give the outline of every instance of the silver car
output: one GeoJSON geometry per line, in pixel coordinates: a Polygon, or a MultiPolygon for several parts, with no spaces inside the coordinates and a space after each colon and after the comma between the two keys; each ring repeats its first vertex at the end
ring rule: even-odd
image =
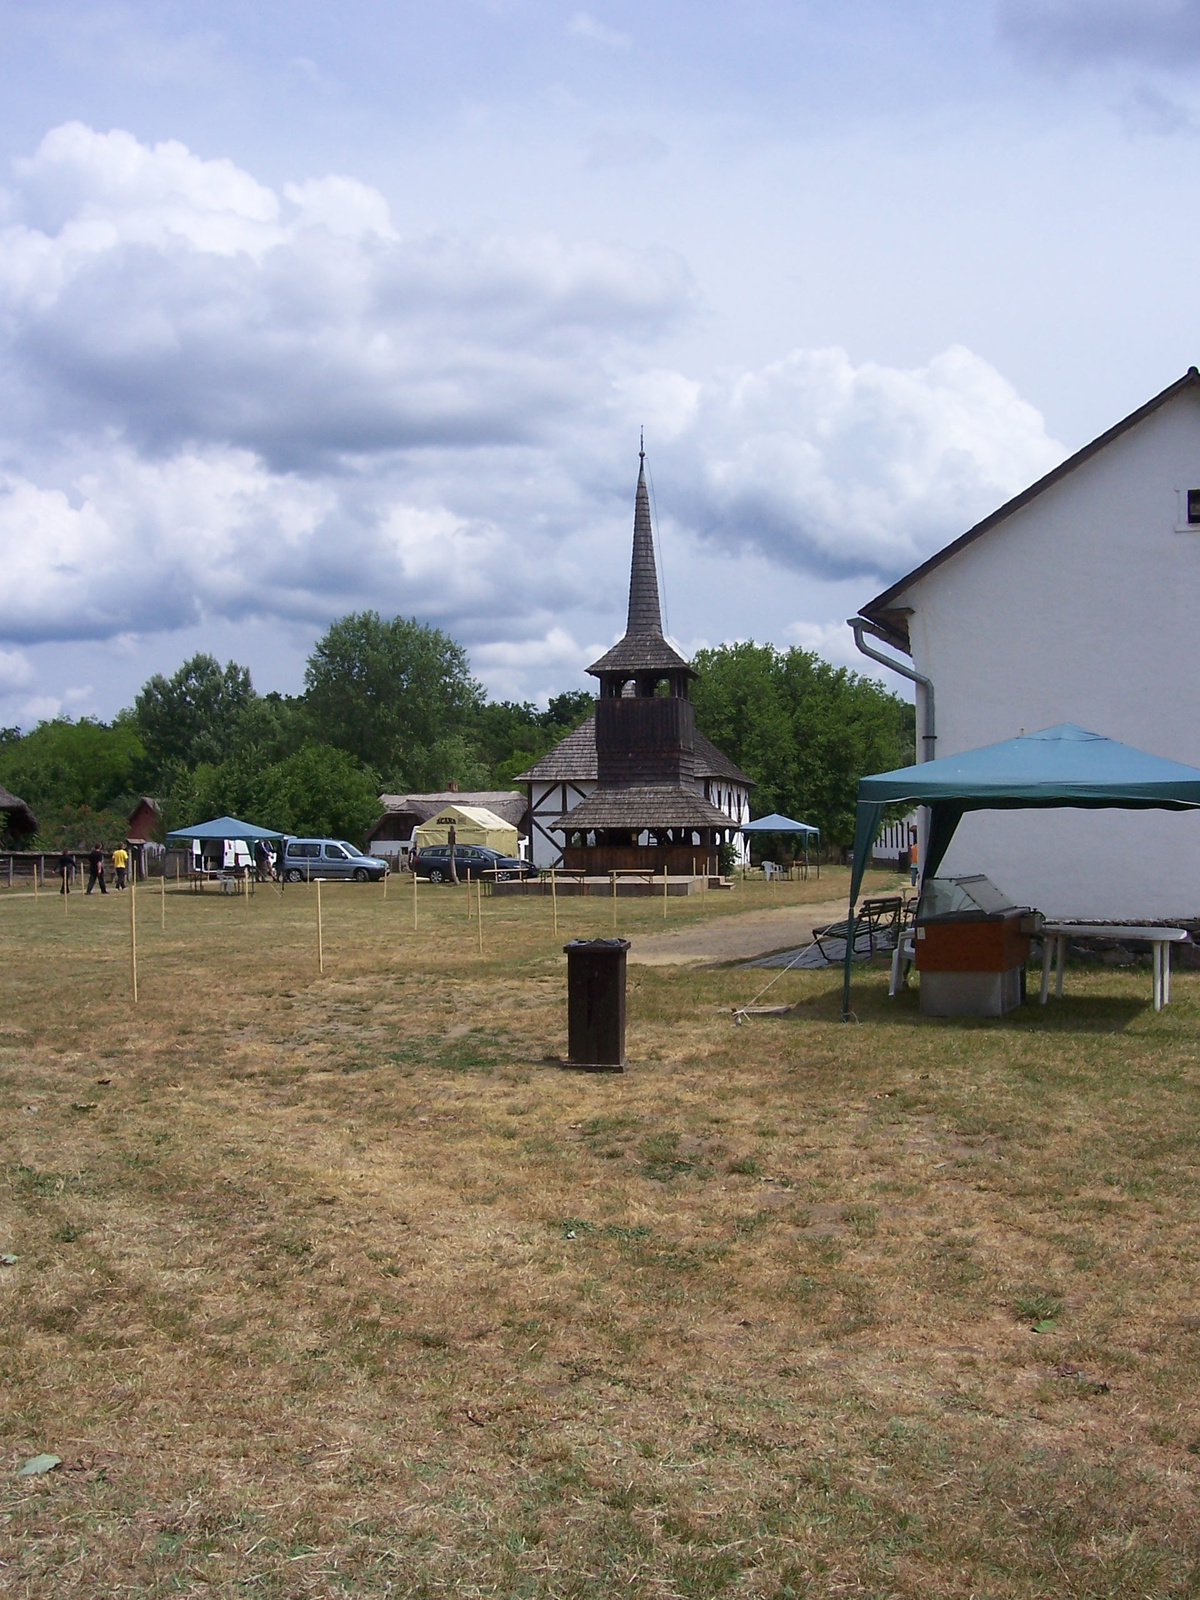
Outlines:
{"type": "Polygon", "coordinates": [[[288,838],[285,843],[281,873],[287,882],[297,882],[314,879],[352,879],[356,881],[380,880],[389,871],[388,863],[382,859],[365,855],[356,847],[345,840],[288,838]]]}

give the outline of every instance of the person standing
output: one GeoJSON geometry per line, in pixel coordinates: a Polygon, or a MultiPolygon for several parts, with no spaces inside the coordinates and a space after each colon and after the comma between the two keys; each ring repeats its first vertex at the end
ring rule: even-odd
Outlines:
{"type": "Polygon", "coordinates": [[[76,858],[73,852],[65,846],[60,855],[58,865],[60,881],[60,894],[69,894],[75,873],[76,863],[76,858]]]}
{"type": "Polygon", "coordinates": [[[126,887],[126,876],[128,864],[128,853],[123,845],[119,844],[112,853],[112,860],[115,876],[115,889],[122,892],[126,887]]]}
{"type": "Polygon", "coordinates": [[[102,846],[96,845],[88,854],[90,873],[86,894],[90,896],[94,887],[98,884],[102,894],[107,894],[104,872],[104,852],[102,846]]]}
{"type": "Polygon", "coordinates": [[[271,851],[267,842],[261,839],[256,842],[255,851],[256,879],[261,883],[270,883],[274,876],[271,851]]]}

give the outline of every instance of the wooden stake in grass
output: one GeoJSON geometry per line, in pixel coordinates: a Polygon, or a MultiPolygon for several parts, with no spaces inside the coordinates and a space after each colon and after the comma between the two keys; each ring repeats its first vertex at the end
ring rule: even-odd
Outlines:
{"type": "Polygon", "coordinates": [[[137,947],[136,922],[136,876],[131,876],[128,894],[129,900],[130,924],[130,949],[131,971],[132,999],[135,1006],[138,1002],[137,947]]]}
{"type": "Polygon", "coordinates": [[[467,917],[469,921],[473,915],[472,904],[471,879],[469,871],[467,871],[464,880],[466,891],[467,917]]]}
{"type": "Polygon", "coordinates": [[[68,915],[68,902],[69,898],[67,884],[67,870],[64,866],[61,870],[62,886],[62,892],[64,904],[64,915],[68,915]]]}
{"type": "Polygon", "coordinates": [[[323,953],[323,929],[321,891],[321,881],[318,877],[316,881],[317,940],[319,971],[322,975],[324,970],[323,953]]]}
{"type": "Polygon", "coordinates": [[[617,927],[617,871],[610,871],[611,926],[615,935],[617,927]]]}
{"type": "Polygon", "coordinates": [[[39,890],[38,881],[38,860],[36,857],[33,863],[33,874],[34,896],[37,899],[39,890]]]}
{"type": "Polygon", "coordinates": [[[557,902],[556,879],[555,869],[551,867],[551,892],[554,934],[558,934],[558,921],[557,902]]]}
{"type": "Polygon", "coordinates": [[[413,928],[416,932],[418,925],[418,886],[417,888],[418,875],[416,871],[415,864],[410,861],[410,869],[412,874],[413,886],[413,928]]]}
{"type": "Polygon", "coordinates": [[[382,877],[383,890],[382,895],[383,900],[386,901],[387,895],[388,879],[390,875],[390,870],[386,870],[382,877]]]}
{"type": "MultiPolygon", "coordinates": [[[[476,879],[477,885],[477,898],[476,913],[479,955],[483,955],[482,901],[482,877],[476,879]]],[[[470,881],[468,877],[468,892],[470,881]]]]}
{"type": "Polygon", "coordinates": [[[663,916],[665,920],[668,913],[668,885],[669,881],[667,864],[664,860],[663,887],[663,916]]]}
{"type": "Polygon", "coordinates": [[[165,886],[166,882],[165,863],[160,882],[160,925],[162,930],[165,931],[165,886]]]}

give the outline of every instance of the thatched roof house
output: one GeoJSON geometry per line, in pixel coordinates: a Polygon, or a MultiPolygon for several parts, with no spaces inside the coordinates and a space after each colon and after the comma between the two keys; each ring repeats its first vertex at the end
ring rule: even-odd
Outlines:
{"type": "Polygon", "coordinates": [[[384,794],[379,797],[385,811],[368,832],[367,847],[378,855],[382,846],[390,844],[392,854],[396,853],[399,842],[408,842],[416,828],[429,821],[445,806],[454,805],[480,808],[491,812],[516,829],[520,836],[528,833],[527,817],[528,803],[526,795],[516,790],[488,791],[448,791],[402,795],[384,794]]]}
{"type": "Polygon", "coordinates": [[[36,833],[38,826],[37,818],[25,801],[14,795],[0,784],[0,815],[3,819],[3,831],[15,837],[26,837],[36,833]]]}

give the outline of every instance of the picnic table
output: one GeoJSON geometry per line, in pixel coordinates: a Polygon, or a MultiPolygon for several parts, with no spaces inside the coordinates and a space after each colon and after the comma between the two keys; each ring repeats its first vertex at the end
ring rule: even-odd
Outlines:
{"type": "Polygon", "coordinates": [[[1042,929],[1043,945],[1041,991],[1041,1004],[1047,1004],[1052,956],[1056,967],[1055,992],[1057,998],[1062,998],[1066,939],[1101,938],[1150,942],[1153,949],[1153,1001],[1155,1011],[1160,1011],[1170,1000],[1170,946],[1188,938],[1188,930],[1176,927],[1096,924],[1046,923],[1042,929]]]}

